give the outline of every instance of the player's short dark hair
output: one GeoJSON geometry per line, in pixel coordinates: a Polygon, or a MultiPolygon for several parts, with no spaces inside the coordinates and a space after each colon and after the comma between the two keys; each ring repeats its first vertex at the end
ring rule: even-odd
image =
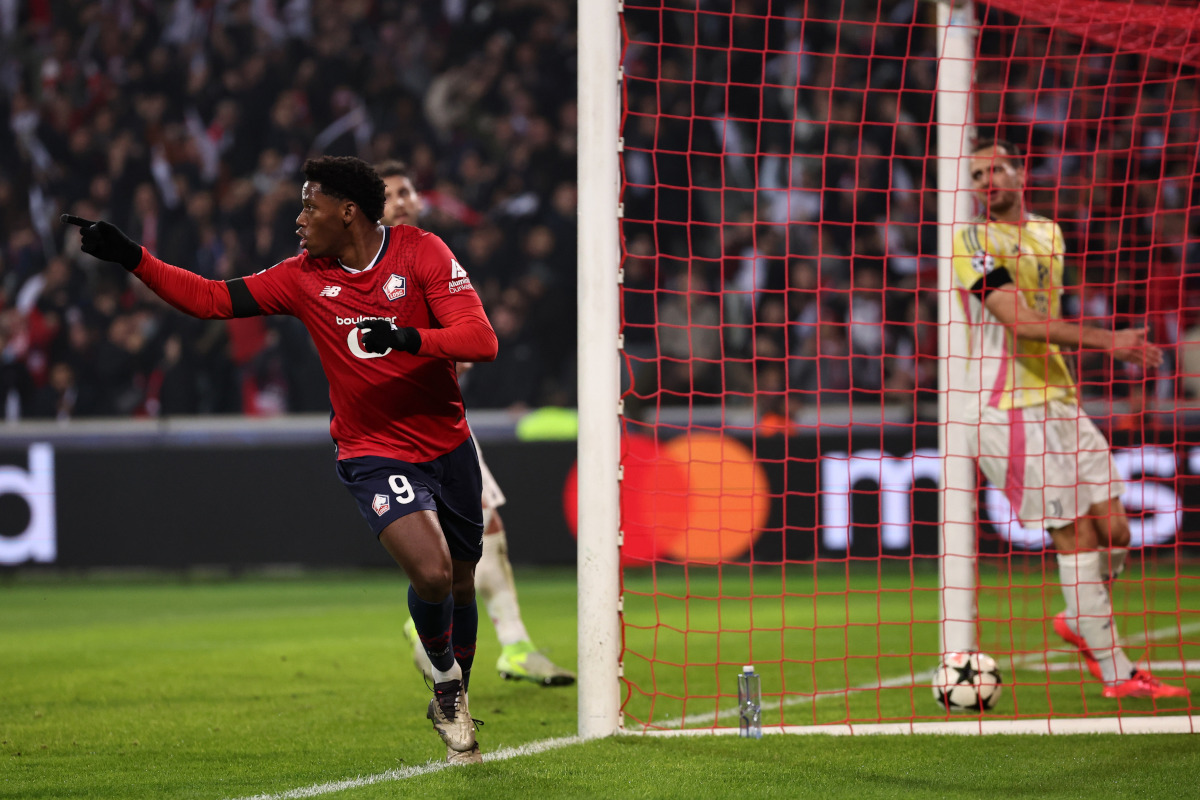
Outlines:
{"type": "Polygon", "coordinates": [[[1019,164],[1023,158],[1024,154],[1020,146],[1008,140],[997,138],[986,138],[977,140],[972,147],[971,152],[972,155],[985,149],[992,148],[998,151],[1003,151],[1003,155],[1007,156],[1019,164]]]}
{"type": "Polygon", "coordinates": [[[354,157],[322,156],[306,160],[303,169],[306,180],[319,184],[323,193],[341,200],[349,200],[358,206],[368,220],[375,221],[382,216],[386,198],[384,182],[368,163],[354,157]]]}
{"type": "Polygon", "coordinates": [[[412,174],[410,169],[406,162],[395,159],[390,159],[375,165],[375,170],[381,179],[385,179],[391,177],[398,177],[412,179],[412,174]]]}

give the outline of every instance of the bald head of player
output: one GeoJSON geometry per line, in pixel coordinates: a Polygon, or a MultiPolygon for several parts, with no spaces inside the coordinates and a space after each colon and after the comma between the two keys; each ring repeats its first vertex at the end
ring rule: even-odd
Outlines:
{"type": "Polygon", "coordinates": [[[1024,211],[1023,198],[1025,171],[1020,150],[1015,144],[1001,140],[980,141],[972,150],[969,166],[972,187],[983,203],[990,219],[1003,222],[1016,223],[1021,221],[1024,211]]]}
{"type": "Polygon", "coordinates": [[[383,232],[378,221],[383,212],[385,201],[384,183],[370,165],[358,158],[325,156],[307,160],[303,169],[306,179],[302,189],[302,209],[296,220],[297,234],[311,258],[337,258],[345,266],[355,269],[366,268],[381,247],[383,232]]]}
{"type": "Polygon", "coordinates": [[[376,165],[375,169],[385,185],[385,207],[380,221],[387,226],[404,225],[416,226],[423,207],[422,200],[412,180],[410,170],[404,162],[396,160],[389,160],[376,165]]]}

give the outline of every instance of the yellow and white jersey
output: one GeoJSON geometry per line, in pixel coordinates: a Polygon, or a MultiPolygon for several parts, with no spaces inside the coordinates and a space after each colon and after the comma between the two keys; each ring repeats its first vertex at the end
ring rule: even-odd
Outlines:
{"type": "Polygon", "coordinates": [[[969,329],[970,385],[980,387],[979,405],[1005,410],[1043,404],[1055,399],[1075,399],[1076,384],[1057,345],[1017,337],[983,306],[983,293],[968,291],[994,270],[1004,267],[1029,306],[1055,319],[1061,316],[1064,240],[1061,229],[1054,221],[1029,213],[1022,224],[1005,223],[979,218],[955,231],[953,255],[955,286],[969,329]]]}

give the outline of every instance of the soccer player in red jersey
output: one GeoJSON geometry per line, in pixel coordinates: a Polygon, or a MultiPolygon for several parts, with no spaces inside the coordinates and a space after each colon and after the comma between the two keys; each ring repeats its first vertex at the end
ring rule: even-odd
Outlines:
{"type": "MultiPolygon", "coordinates": [[[[575,683],[575,674],[555,664],[534,645],[522,619],[512,567],[508,557],[506,530],[498,508],[507,501],[499,485],[492,475],[476,441],[476,448],[479,453],[483,490],[482,499],[485,536],[480,560],[475,571],[476,588],[496,631],[501,647],[496,669],[505,679],[524,680],[543,686],[563,686],[575,683]]],[[[385,185],[385,208],[381,221],[387,225],[417,225],[423,205],[421,196],[413,183],[407,166],[401,161],[387,161],[374,166],[385,185]]],[[[412,619],[405,622],[404,631],[411,645],[414,664],[427,676],[432,675],[432,666],[412,619]]],[[[472,364],[464,362],[457,365],[460,376],[472,364]]]]}
{"type": "Polygon", "coordinates": [[[383,182],[367,163],[352,157],[322,157],[306,161],[297,230],[303,252],[255,275],[223,281],[209,280],[159,260],[112,224],[63,215],[63,221],[81,227],[82,249],[97,258],[120,263],[176,309],[205,320],[285,313],[301,319],[312,337],[330,385],[331,431],[337,450],[337,470],[377,537],[409,577],[408,608],[433,666],[434,694],[426,713],[446,745],[450,763],[478,763],[481,759],[467,694],[478,624],[473,571],[482,551],[481,475],[455,372],[455,362],[491,361],[497,353],[497,339],[463,268],[438,237],[413,227],[380,225],[385,199],[383,182]]]}

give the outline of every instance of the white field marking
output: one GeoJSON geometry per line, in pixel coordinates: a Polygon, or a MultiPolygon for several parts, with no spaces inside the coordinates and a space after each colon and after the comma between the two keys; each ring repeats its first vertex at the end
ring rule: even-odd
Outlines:
{"type": "MultiPolygon", "coordinates": [[[[839,698],[850,692],[871,690],[921,684],[932,681],[936,668],[931,668],[920,672],[898,676],[881,681],[867,682],[839,690],[819,693],[814,695],[794,695],[781,699],[780,705],[785,707],[808,705],[823,699],[839,698]]],[[[630,733],[665,733],[680,729],[685,725],[711,725],[722,719],[737,717],[740,710],[732,706],[717,713],[710,712],[653,722],[653,728],[621,730],[630,733]]],[[[1182,636],[1200,630],[1200,622],[1183,625],[1167,626],[1155,629],[1147,633],[1137,634],[1122,642],[1123,646],[1137,646],[1175,634],[1182,636]]],[[[1061,650],[1033,653],[1011,659],[1012,668],[1022,668],[1037,664],[1046,664],[1052,659],[1074,656],[1072,652],[1061,650]]],[[[701,728],[705,732],[711,729],[701,728]]],[[[1178,666],[1180,662],[1173,662],[1178,666]]]]}
{"type": "MultiPolygon", "coordinates": [[[[1169,672],[1200,672],[1200,660],[1164,661],[1138,662],[1137,666],[1147,669],[1152,673],[1169,672]]],[[[1030,671],[1066,672],[1078,669],[1078,664],[1069,662],[1060,662],[1050,663],[1035,664],[1024,668],[1030,671]]]]}
{"type": "MultiPolygon", "coordinates": [[[[1138,734],[1186,733],[1200,733],[1200,717],[1179,715],[1158,717],[1052,718],[1006,720],[972,719],[909,723],[884,723],[763,727],[763,734],[814,734],[839,736],[884,735],[926,735],[931,734],[954,735],[1021,734],[1039,735],[1085,733],[1138,734]]],[[[715,735],[738,735],[738,728],[701,728],[654,731],[648,735],[669,737],[715,735]]]]}
{"type": "MultiPolygon", "coordinates": [[[[272,794],[260,794],[238,800],[291,800],[316,797],[355,788],[381,783],[399,781],[434,773],[450,767],[449,763],[432,761],[423,765],[401,768],[371,775],[313,785],[272,794]]],[[[582,739],[576,736],[540,740],[514,747],[506,747],[483,755],[484,762],[502,761],[517,757],[536,754],[580,743],[582,739]]]]}

